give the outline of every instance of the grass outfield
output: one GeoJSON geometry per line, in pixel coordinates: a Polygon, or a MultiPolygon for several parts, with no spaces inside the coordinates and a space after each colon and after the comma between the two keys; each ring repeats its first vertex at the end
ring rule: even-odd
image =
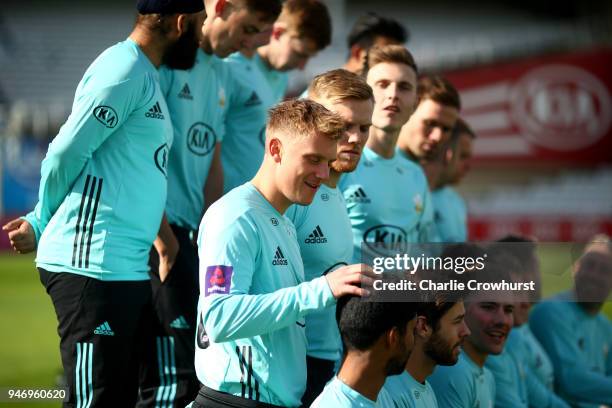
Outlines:
{"type": "MultiPolygon", "coordinates": [[[[54,388],[56,380],[61,371],[61,364],[59,354],[59,340],[56,330],[56,320],[51,302],[38,278],[38,274],[34,267],[33,256],[21,256],[0,252],[0,321],[2,325],[0,355],[0,392],[4,393],[8,387],[46,388],[54,388]]],[[[549,294],[569,286],[570,281],[569,268],[571,261],[566,248],[555,246],[545,246],[540,249],[541,263],[545,284],[544,293],[549,294]]],[[[22,408],[31,407],[41,408],[59,406],[59,404],[35,403],[3,404],[5,395],[0,395],[0,404],[22,408]]],[[[607,301],[604,311],[612,319],[612,303],[607,301]]]]}
{"type": "Polygon", "coordinates": [[[56,379],[61,372],[61,362],[59,354],[59,338],[56,331],[56,319],[51,301],[40,282],[33,262],[34,256],[23,256],[5,253],[0,253],[0,321],[2,325],[0,340],[0,390],[0,405],[4,406],[44,408],[61,406],[59,402],[51,403],[46,402],[6,404],[6,389],[20,387],[49,389],[56,387],[56,379]]]}

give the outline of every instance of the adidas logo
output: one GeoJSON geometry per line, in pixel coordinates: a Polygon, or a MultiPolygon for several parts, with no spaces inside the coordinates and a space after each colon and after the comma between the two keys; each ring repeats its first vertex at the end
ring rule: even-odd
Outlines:
{"type": "Polygon", "coordinates": [[[157,101],[153,107],[149,109],[149,111],[145,113],[146,118],[164,119],[164,114],[163,116],[159,103],[157,101]]]}
{"type": "Polygon", "coordinates": [[[319,225],[316,226],[316,227],[310,235],[306,238],[304,242],[308,244],[312,244],[327,243],[327,239],[324,235],[319,225]]]}
{"type": "Polygon", "coordinates": [[[189,325],[186,320],[183,316],[180,316],[171,322],[169,326],[176,329],[189,329],[189,325]]]}
{"type": "Polygon", "coordinates": [[[101,335],[112,336],[116,335],[115,334],[112,330],[107,320],[104,323],[100,325],[94,330],[94,334],[101,335]]]}
{"type": "Polygon", "coordinates": [[[178,94],[178,97],[183,99],[192,100],[193,100],[193,96],[191,94],[190,89],[187,83],[185,83],[185,84],[181,90],[178,94]]]}
{"type": "Polygon", "coordinates": [[[262,104],[261,100],[260,99],[255,91],[253,91],[251,95],[247,101],[245,102],[245,106],[253,106],[262,104]]]}
{"type": "Polygon", "coordinates": [[[272,262],[272,264],[276,266],[281,265],[288,265],[288,261],[287,260],[284,256],[279,246],[277,246],[277,250],[276,250],[274,258],[272,262]]]}
{"type": "Polygon", "coordinates": [[[346,202],[349,203],[371,203],[371,201],[367,196],[364,190],[360,187],[357,190],[347,197],[346,202]]]}

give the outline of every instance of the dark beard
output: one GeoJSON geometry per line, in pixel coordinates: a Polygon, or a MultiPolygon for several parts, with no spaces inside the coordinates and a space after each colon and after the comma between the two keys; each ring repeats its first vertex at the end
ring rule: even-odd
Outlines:
{"type": "Polygon", "coordinates": [[[192,68],[195,63],[196,55],[199,44],[198,37],[195,30],[195,24],[191,21],[186,30],[175,43],[169,46],[164,55],[163,59],[163,63],[170,68],[175,69],[186,70],[192,68]]]}
{"type": "Polygon", "coordinates": [[[387,376],[397,375],[401,374],[404,370],[408,360],[410,354],[407,355],[405,359],[401,360],[399,359],[395,359],[389,360],[386,366],[386,372],[387,376]]]}
{"type": "Polygon", "coordinates": [[[451,346],[438,335],[438,333],[434,333],[428,342],[424,344],[424,353],[437,363],[439,365],[448,366],[453,365],[457,363],[457,358],[454,357],[453,352],[454,349],[457,344],[451,346]]]}

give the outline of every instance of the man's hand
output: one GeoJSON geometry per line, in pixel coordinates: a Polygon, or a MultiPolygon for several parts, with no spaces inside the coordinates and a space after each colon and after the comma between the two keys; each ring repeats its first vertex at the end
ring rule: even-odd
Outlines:
{"type": "Polygon", "coordinates": [[[179,250],[179,244],[164,214],[164,216],[158,234],[154,242],[154,246],[159,256],[159,266],[158,270],[161,283],[167,278],[175,262],[177,254],[179,250]]]}
{"type": "Polygon", "coordinates": [[[23,254],[31,252],[36,249],[36,238],[34,230],[30,224],[24,219],[19,218],[10,221],[2,227],[3,230],[8,232],[8,237],[13,248],[18,253],[23,254]]]}
{"type": "Polygon", "coordinates": [[[346,295],[368,296],[370,292],[367,288],[372,286],[375,275],[373,272],[371,267],[365,264],[354,264],[352,265],[344,266],[329,273],[325,277],[334,297],[337,298],[346,295]]]}

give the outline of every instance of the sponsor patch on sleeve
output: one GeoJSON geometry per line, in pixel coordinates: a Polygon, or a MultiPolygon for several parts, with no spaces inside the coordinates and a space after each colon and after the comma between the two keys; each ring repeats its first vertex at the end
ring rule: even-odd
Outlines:
{"type": "Polygon", "coordinates": [[[224,265],[214,265],[212,266],[208,266],[206,270],[205,280],[205,296],[213,294],[229,294],[231,283],[231,278],[233,271],[233,267],[224,265]]]}

